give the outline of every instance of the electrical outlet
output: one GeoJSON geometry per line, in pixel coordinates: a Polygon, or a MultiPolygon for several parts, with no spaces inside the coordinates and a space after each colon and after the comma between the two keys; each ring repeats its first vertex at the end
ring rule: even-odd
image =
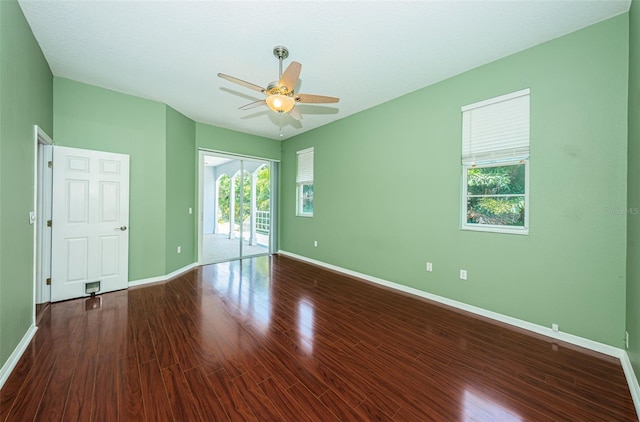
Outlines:
{"type": "Polygon", "coordinates": [[[434,270],[432,268],[432,264],[431,262],[427,262],[426,265],[426,271],[430,272],[434,270]]]}
{"type": "Polygon", "coordinates": [[[316,241],[318,240],[314,241],[314,247],[318,247],[318,242],[316,241]]]}
{"type": "Polygon", "coordinates": [[[461,269],[460,272],[460,279],[463,280],[467,280],[467,270],[465,270],[461,269]]]}
{"type": "Polygon", "coordinates": [[[559,325],[555,323],[552,323],[552,330],[555,332],[559,332],[559,325]]]}
{"type": "Polygon", "coordinates": [[[188,210],[188,214],[192,215],[193,214],[193,210],[192,207],[189,207],[188,210]]]}
{"type": "Polygon", "coordinates": [[[181,246],[178,246],[177,249],[177,253],[181,253],[181,246]]]}
{"type": "Polygon", "coordinates": [[[627,332],[625,332],[625,346],[628,350],[629,346],[629,333],[627,332]]]}

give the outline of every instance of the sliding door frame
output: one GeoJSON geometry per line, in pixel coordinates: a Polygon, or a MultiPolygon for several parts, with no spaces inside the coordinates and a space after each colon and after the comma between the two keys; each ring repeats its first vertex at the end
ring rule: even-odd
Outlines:
{"type": "MultiPolygon", "coordinates": [[[[221,151],[199,148],[197,156],[198,164],[198,181],[197,188],[198,208],[198,220],[196,225],[197,233],[197,243],[196,247],[197,251],[198,264],[203,266],[210,263],[203,260],[204,216],[204,175],[205,171],[204,156],[212,156],[224,158],[228,158],[233,160],[262,161],[268,164],[270,168],[270,222],[268,254],[275,253],[278,249],[278,220],[279,176],[279,161],[267,158],[237,154],[221,151]]],[[[239,241],[239,247],[240,259],[243,259],[242,246],[243,248],[242,229],[239,241]]],[[[244,165],[242,163],[240,173],[240,180],[243,180],[244,165]]]]}

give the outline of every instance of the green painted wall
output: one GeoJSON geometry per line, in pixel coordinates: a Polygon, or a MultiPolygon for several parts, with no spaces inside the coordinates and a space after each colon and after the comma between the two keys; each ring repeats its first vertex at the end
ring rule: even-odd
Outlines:
{"type": "Polygon", "coordinates": [[[195,225],[197,212],[195,199],[197,170],[196,163],[195,136],[195,123],[170,107],[166,107],[166,187],[167,191],[166,214],[166,266],[165,273],[169,274],[174,271],[196,262],[195,247],[196,230],[195,225]],[[177,253],[177,246],[181,246],[181,254],[177,253]],[[188,213],[188,208],[192,208],[192,214],[188,213]]]}
{"type": "Polygon", "coordinates": [[[281,148],[281,141],[255,136],[196,122],[196,148],[201,148],[216,151],[269,159],[276,160],[280,160],[281,148]]]}
{"type": "Polygon", "coordinates": [[[279,141],[248,135],[192,121],[166,105],[66,79],[54,77],[54,118],[55,122],[54,141],[59,145],[129,154],[131,158],[129,280],[137,280],[167,274],[197,261],[196,229],[197,202],[196,198],[197,152],[198,147],[279,160],[281,146],[279,141]],[[193,215],[188,214],[188,207],[193,207],[193,215]],[[181,246],[182,252],[177,254],[177,246],[181,246]]]}
{"type": "Polygon", "coordinates": [[[640,7],[637,0],[632,2],[629,17],[629,83],[628,142],[628,201],[627,208],[633,211],[627,215],[627,309],[626,322],[630,340],[630,346],[628,353],[637,377],[640,378],[640,215],[638,211],[640,207],[640,7]]]}
{"type": "Polygon", "coordinates": [[[626,207],[628,18],[625,14],[468,72],[283,142],[282,156],[281,249],[548,327],[557,322],[563,331],[621,348],[625,323],[626,218],[607,214],[606,210],[626,207]],[[461,106],[528,87],[531,91],[530,236],[459,231],[461,168],[461,106]],[[295,151],[315,146],[314,218],[295,217],[295,151]],[[459,268],[468,270],[469,281],[458,280],[459,268]],[[433,262],[433,273],[425,272],[425,262],[433,262]]]}
{"type": "Polygon", "coordinates": [[[0,261],[2,265],[0,269],[0,368],[5,363],[33,322],[33,226],[28,223],[28,213],[34,209],[33,197],[34,187],[34,125],[38,125],[50,135],[53,131],[53,101],[52,74],[16,1],[0,1],[0,180],[2,180],[0,194],[0,261]]]}
{"type": "Polygon", "coordinates": [[[54,77],[54,142],[59,145],[126,154],[130,154],[130,209],[129,280],[137,280],[166,274],[165,254],[166,250],[166,188],[167,170],[165,164],[167,155],[166,140],[166,105],[62,78],[54,77]]]}

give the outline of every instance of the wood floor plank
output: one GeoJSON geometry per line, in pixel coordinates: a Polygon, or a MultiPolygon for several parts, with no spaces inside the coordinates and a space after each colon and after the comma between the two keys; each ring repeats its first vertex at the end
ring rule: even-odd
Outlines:
{"type": "MultiPolygon", "coordinates": [[[[118,340],[126,332],[116,325],[116,315],[117,311],[115,307],[105,307],[98,315],[100,316],[99,320],[100,332],[98,339],[98,354],[115,354],[117,346],[118,340]]],[[[108,298],[112,300],[116,298],[108,298]]],[[[110,300],[105,300],[106,302],[110,300]]]]}
{"type": "Polygon", "coordinates": [[[93,403],[93,396],[97,364],[97,356],[80,353],[75,371],[74,372],[66,401],[63,420],[68,421],[75,421],[79,422],[91,420],[91,414],[93,403]]]}
{"type": "Polygon", "coordinates": [[[291,397],[286,390],[277,382],[273,378],[269,377],[258,384],[265,395],[278,409],[283,416],[288,421],[298,421],[302,422],[307,421],[312,421],[311,417],[307,415],[305,410],[294,400],[291,397]]]}
{"type": "MultiPolygon", "coordinates": [[[[152,309],[153,302],[150,304],[147,302],[145,315],[151,337],[153,341],[153,345],[160,368],[165,368],[178,363],[179,362],[169,336],[166,330],[165,321],[168,318],[174,318],[170,315],[165,315],[165,311],[161,308],[156,309],[152,309]]],[[[145,299],[149,301],[153,299],[145,295],[145,299]]]]}
{"type": "MultiPolygon", "coordinates": [[[[37,343],[32,342],[27,348],[11,374],[0,391],[0,421],[4,422],[12,408],[15,400],[24,384],[30,371],[38,367],[36,364],[38,353],[37,343]]],[[[45,308],[46,313],[49,308],[45,308]]],[[[39,344],[44,347],[45,344],[39,344]]]]}
{"type": "Polygon", "coordinates": [[[179,316],[170,316],[163,321],[171,347],[179,365],[185,370],[188,370],[201,365],[197,355],[194,351],[194,347],[198,348],[199,344],[195,344],[196,339],[188,335],[186,330],[180,327],[180,321],[179,316]]]}
{"type": "Polygon", "coordinates": [[[118,398],[117,373],[118,357],[113,353],[99,355],[97,360],[96,377],[93,400],[92,420],[97,420],[114,421],[118,419],[118,398]]]}
{"type": "Polygon", "coordinates": [[[57,357],[56,353],[49,353],[42,351],[39,355],[37,362],[37,369],[28,372],[24,385],[20,393],[15,399],[11,409],[6,418],[7,421],[22,421],[33,420],[37,413],[45,391],[53,374],[52,373],[56,363],[57,357]]]}
{"type": "Polygon", "coordinates": [[[618,359],[376,285],[283,256],[276,255],[202,266],[171,280],[104,294],[92,299],[77,299],[41,307],[36,334],[0,392],[0,421],[154,421],[402,421],[638,421],[623,369],[618,359]]]}
{"type": "Polygon", "coordinates": [[[215,341],[216,353],[221,358],[221,363],[226,373],[233,378],[237,377],[246,372],[243,362],[242,354],[237,352],[239,352],[237,335],[239,330],[241,330],[241,325],[236,322],[232,328],[223,325],[227,322],[234,322],[228,315],[224,318],[218,318],[217,312],[212,309],[212,307],[205,305],[206,306],[202,313],[204,317],[201,326],[206,336],[215,341]]]}
{"type": "Polygon", "coordinates": [[[128,422],[141,421],[145,420],[145,416],[142,391],[141,389],[139,367],[135,356],[126,355],[121,358],[118,363],[118,418],[119,422],[128,422]]]}
{"type": "Polygon", "coordinates": [[[295,401],[299,407],[305,411],[306,415],[315,421],[333,421],[337,419],[322,402],[319,398],[318,398],[301,383],[298,383],[287,389],[287,393],[290,395],[291,399],[295,401]]]}
{"type": "Polygon", "coordinates": [[[232,421],[259,421],[260,419],[255,415],[253,411],[245,400],[241,391],[239,391],[231,378],[223,368],[209,375],[208,378],[210,383],[213,387],[226,413],[232,421]]]}
{"type": "Polygon", "coordinates": [[[324,364],[317,362],[315,369],[325,384],[330,386],[330,391],[337,393],[342,399],[352,407],[355,408],[366,399],[366,395],[352,382],[350,382],[345,378],[345,374],[340,375],[332,370],[324,364]]]}
{"type": "Polygon", "coordinates": [[[210,338],[205,335],[196,325],[190,315],[186,314],[182,314],[178,317],[180,326],[184,331],[186,336],[190,337],[193,342],[193,349],[201,368],[203,368],[206,374],[209,374],[223,367],[220,357],[216,351],[217,347],[213,343],[210,338]]]}
{"type": "Polygon", "coordinates": [[[264,421],[284,421],[284,418],[265,394],[248,374],[243,374],[232,381],[237,389],[242,392],[243,397],[258,419],[264,421]]]}
{"type": "Polygon", "coordinates": [[[67,398],[71,383],[72,377],[77,365],[79,354],[75,353],[69,355],[60,357],[53,370],[50,380],[44,393],[43,398],[35,418],[37,420],[60,421],[63,417],[67,398]]]}
{"type": "Polygon", "coordinates": [[[398,402],[387,393],[378,385],[377,380],[369,371],[368,369],[351,365],[350,361],[342,359],[340,353],[347,353],[344,345],[339,342],[334,345],[334,349],[330,350],[319,350],[317,354],[322,363],[337,373],[342,375],[356,385],[359,390],[363,392],[367,399],[376,404],[389,418],[393,417],[400,408],[398,402]]]}
{"type": "MultiPolygon", "coordinates": [[[[91,310],[83,313],[80,319],[81,323],[81,327],[79,332],[78,341],[73,343],[81,348],[82,353],[92,355],[99,355],[99,344],[102,327],[100,323],[101,314],[100,310],[91,310]]],[[[60,308],[52,305],[52,306],[52,318],[54,318],[53,310],[60,308]]],[[[68,336],[64,341],[58,344],[63,344],[68,341],[68,336]]],[[[83,309],[85,306],[80,306],[75,309],[83,309]]],[[[81,303],[85,301],[77,301],[81,303]]]]}
{"type": "Polygon", "coordinates": [[[140,365],[156,358],[156,353],[149,325],[145,315],[144,306],[144,296],[146,289],[131,289],[129,297],[128,314],[132,324],[135,337],[136,354],[140,365]]]}
{"type": "Polygon", "coordinates": [[[115,353],[119,358],[123,358],[127,356],[136,356],[135,343],[135,334],[128,313],[128,292],[124,289],[123,291],[116,292],[120,294],[114,297],[113,306],[115,310],[115,319],[114,323],[115,337],[115,353]]]}
{"type": "Polygon", "coordinates": [[[166,368],[162,369],[162,376],[164,381],[164,385],[166,390],[175,420],[182,421],[191,421],[195,422],[208,419],[201,416],[194,396],[184,376],[182,369],[179,364],[166,368]]]}
{"type": "Polygon", "coordinates": [[[149,421],[159,422],[174,421],[171,407],[168,399],[159,365],[157,360],[151,360],[140,365],[140,374],[142,395],[143,399],[146,418],[149,421]]]}
{"type": "Polygon", "coordinates": [[[197,367],[183,373],[193,395],[200,415],[204,415],[204,420],[220,421],[221,422],[230,420],[217,394],[207,379],[205,371],[201,367],[197,367]]]}
{"type": "MultiPolygon", "coordinates": [[[[360,407],[353,408],[347,403],[337,394],[333,390],[328,390],[319,397],[319,399],[336,418],[336,420],[341,421],[375,420],[378,418],[373,417],[373,415],[364,413],[360,407]]],[[[382,412],[380,412],[378,416],[382,417],[382,412]]]]}

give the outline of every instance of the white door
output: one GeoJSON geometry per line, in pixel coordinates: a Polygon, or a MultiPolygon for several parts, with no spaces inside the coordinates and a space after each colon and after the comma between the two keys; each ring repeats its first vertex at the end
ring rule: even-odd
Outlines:
{"type": "Polygon", "coordinates": [[[129,155],[109,153],[57,146],[53,147],[52,257],[51,286],[51,302],[86,296],[92,293],[102,293],[126,288],[128,284],[128,229],[129,187],[129,155]]]}

